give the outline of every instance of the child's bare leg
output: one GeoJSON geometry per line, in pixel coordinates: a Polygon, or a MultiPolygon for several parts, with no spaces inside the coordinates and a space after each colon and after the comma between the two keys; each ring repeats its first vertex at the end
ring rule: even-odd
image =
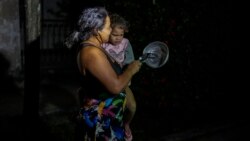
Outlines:
{"type": "Polygon", "coordinates": [[[125,127],[125,131],[132,136],[130,128],[130,126],[129,126],[135,114],[136,110],[136,102],[133,94],[130,88],[128,87],[126,88],[126,92],[127,104],[126,102],[127,111],[125,115],[124,125],[125,127]]]}
{"type": "Polygon", "coordinates": [[[128,110],[127,114],[125,116],[125,123],[128,123],[129,124],[132,120],[135,114],[136,110],[136,103],[133,93],[129,87],[127,87],[126,90],[126,95],[127,101],[126,106],[128,110]]]}

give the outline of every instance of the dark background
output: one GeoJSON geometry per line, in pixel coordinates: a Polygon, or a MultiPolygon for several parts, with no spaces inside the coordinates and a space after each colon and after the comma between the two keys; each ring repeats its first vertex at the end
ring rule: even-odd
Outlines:
{"type": "MultiPolygon", "coordinates": [[[[111,0],[75,1],[63,0],[58,3],[59,10],[42,8],[55,16],[59,17],[73,29],[83,8],[90,6],[105,6],[110,13],[117,13],[125,17],[130,24],[129,32],[125,35],[130,41],[133,47],[136,59],[140,56],[145,46],[152,41],[160,41],[164,42],[168,45],[170,52],[170,56],[168,62],[162,67],[157,69],[153,69],[144,64],[139,73],[133,78],[131,87],[134,93],[137,104],[137,111],[134,119],[132,123],[132,128],[135,141],[182,140],[206,140],[217,141],[239,140],[245,138],[247,127],[247,121],[246,115],[247,111],[245,95],[241,78],[244,75],[238,70],[241,68],[237,59],[238,55],[236,52],[237,39],[233,33],[233,1],[220,2],[213,0],[209,1],[199,0],[155,0],[155,5],[152,1],[146,0],[128,0],[124,1],[118,0],[111,0]]],[[[38,114],[37,119],[29,124],[28,119],[32,119],[32,117],[24,118],[24,124],[12,122],[13,126],[18,125],[16,130],[12,130],[14,134],[24,134],[19,130],[26,129],[25,135],[37,140],[43,140],[49,138],[53,140],[73,140],[76,138],[75,133],[75,126],[74,115],[78,108],[77,101],[69,95],[75,94],[80,84],[80,76],[76,67],[74,50],[68,49],[63,46],[63,40],[56,44],[52,50],[40,49],[40,57],[46,56],[53,56],[55,52],[57,56],[64,56],[69,54],[66,59],[50,64],[52,61],[44,62],[41,58],[40,69],[40,87],[34,89],[39,89],[39,110],[34,114],[29,114],[32,116],[38,114]],[[57,107],[51,107],[47,105],[51,104],[57,107]]],[[[4,76],[2,83],[7,82],[12,80],[4,76]]],[[[46,22],[46,17],[42,16],[42,23],[46,22]]],[[[14,120],[19,119],[24,117],[13,117],[14,120]]],[[[3,64],[8,65],[6,62],[0,62],[3,64]]]]}

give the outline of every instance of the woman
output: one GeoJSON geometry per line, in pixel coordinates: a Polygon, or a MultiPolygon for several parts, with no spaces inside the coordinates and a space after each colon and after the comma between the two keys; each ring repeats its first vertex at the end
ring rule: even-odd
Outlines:
{"type": "Polygon", "coordinates": [[[69,47],[74,45],[76,43],[80,43],[80,46],[78,50],[77,60],[79,69],[86,83],[83,86],[81,93],[83,100],[82,107],[80,111],[80,118],[83,119],[83,127],[84,140],[103,140],[112,141],[114,140],[121,141],[125,140],[124,135],[123,115],[126,102],[126,95],[125,90],[133,76],[138,72],[141,66],[141,62],[137,60],[132,62],[125,71],[122,71],[120,66],[115,62],[101,46],[101,44],[108,42],[111,31],[109,14],[104,7],[95,7],[93,8],[89,8],[84,10],[78,22],[78,31],[75,31],[69,38],[67,44],[69,47]]]}

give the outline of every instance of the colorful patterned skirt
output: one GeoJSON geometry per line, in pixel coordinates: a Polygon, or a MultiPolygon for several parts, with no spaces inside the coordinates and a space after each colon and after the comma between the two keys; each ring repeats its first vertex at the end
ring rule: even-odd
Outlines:
{"type": "Polygon", "coordinates": [[[126,100],[126,96],[123,92],[113,97],[102,100],[88,98],[84,98],[83,106],[80,110],[79,115],[80,119],[83,120],[84,128],[83,132],[84,136],[84,141],[124,141],[124,136],[123,117],[126,100]]]}

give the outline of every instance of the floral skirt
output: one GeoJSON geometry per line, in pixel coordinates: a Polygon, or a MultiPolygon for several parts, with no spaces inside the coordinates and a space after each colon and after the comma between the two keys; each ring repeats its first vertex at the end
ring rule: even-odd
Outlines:
{"type": "Polygon", "coordinates": [[[84,128],[84,141],[124,141],[124,134],[123,117],[126,100],[126,96],[124,93],[120,93],[120,94],[114,97],[108,98],[104,100],[102,100],[87,98],[84,99],[83,106],[80,110],[79,115],[80,119],[83,120],[84,128]]]}

